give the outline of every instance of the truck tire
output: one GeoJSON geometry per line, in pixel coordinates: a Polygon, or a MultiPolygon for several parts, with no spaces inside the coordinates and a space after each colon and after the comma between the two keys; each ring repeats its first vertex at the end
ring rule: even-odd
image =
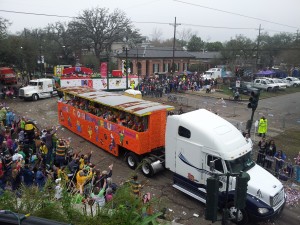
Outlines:
{"type": "Polygon", "coordinates": [[[35,101],[36,101],[40,98],[39,97],[37,94],[33,94],[32,96],[32,100],[35,101]]]}
{"type": "Polygon", "coordinates": [[[247,224],[249,219],[248,218],[247,212],[243,209],[240,209],[239,212],[237,219],[236,218],[236,214],[237,210],[235,206],[233,201],[232,201],[227,204],[228,214],[229,219],[234,222],[234,223],[239,225],[243,225],[247,224]]]}
{"type": "Polygon", "coordinates": [[[129,167],[129,168],[133,169],[137,169],[136,168],[139,162],[139,159],[137,155],[132,152],[128,152],[130,153],[127,153],[126,157],[126,161],[129,167]]]}
{"type": "Polygon", "coordinates": [[[153,177],[154,173],[153,169],[151,165],[152,161],[150,158],[147,158],[143,159],[143,160],[141,169],[143,174],[145,175],[143,176],[149,177],[153,177]]]}
{"type": "Polygon", "coordinates": [[[269,87],[268,89],[267,87],[267,92],[269,92],[273,89],[269,87]]]}

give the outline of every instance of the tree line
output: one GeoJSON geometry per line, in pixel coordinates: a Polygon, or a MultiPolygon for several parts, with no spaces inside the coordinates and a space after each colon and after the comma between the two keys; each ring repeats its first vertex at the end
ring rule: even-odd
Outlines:
{"type": "MultiPolygon", "coordinates": [[[[106,8],[93,8],[84,10],[75,17],[68,23],[59,21],[39,29],[26,29],[16,34],[8,34],[8,29],[12,22],[0,16],[0,65],[11,66],[16,68],[21,71],[26,71],[31,74],[42,68],[40,63],[47,63],[47,66],[51,68],[55,65],[74,65],[79,62],[92,68],[96,71],[101,61],[108,61],[112,55],[112,44],[118,42],[122,43],[130,48],[134,47],[147,41],[149,45],[157,47],[173,47],[173,38],[162,40],[160,31],[154,29],[151,40],[141,34],[124,12],[118,9],[111,12],[106,8]],[[85,54],[90,52],[94,54],[85,54]]],[[[217,62],[228,65],[238,65],[240,66],[255,65],[256,69],[262,69],[267,67],[280,66],[285,70],[299,65],[300,51],[300,38],[296,35],[292,35],[289,33],[279,33],[272,36],[267,33],[262,33],[254,41],[240,34],[228,41],[223,42],[205,42],[195,33],[191,29],[185,30],[186,29],[176,32],[175,48],[196,52],[220,52],[222,61],[217,62]]],[[[110,62],[110,70],[117,66],[110,62]]]]}

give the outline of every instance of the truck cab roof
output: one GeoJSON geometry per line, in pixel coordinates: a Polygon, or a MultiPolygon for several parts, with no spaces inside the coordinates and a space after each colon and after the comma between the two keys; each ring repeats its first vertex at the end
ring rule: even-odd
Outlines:
{"type": "Polygon", "coordinates": [[[201,109],[179,115],[170,116],[174,118],[178,120],[178,125],[190,130],[191,134],[190,141],[204,146],[208,151],[213,151],[220,156],[226,160],[232,160],[241,156],[252,150],[250,143],[248,144],[240,131],[230,123],[219,116],[205,109],[201,109]]]}

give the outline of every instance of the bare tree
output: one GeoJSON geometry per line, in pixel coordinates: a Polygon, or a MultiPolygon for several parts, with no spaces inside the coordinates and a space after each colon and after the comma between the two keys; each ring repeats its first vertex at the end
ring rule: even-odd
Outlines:
{"type": "Polygon", "coordinates": [[[156,43],[160,43],[162,41],[162,37],[163,33],[161,29],[157,28],[154,28],[151,34],[151,42],[156,43]]]}
{"type": "Polygon", "coordinates": [[[196,35],[196,32],[193,32],[191,28],[186,29],[185,27],[184,29],[180,30],[178,30],[177,34],[177,38],[179,41],[181,45],[181,47],[184,47],[189,41],[193,35],[196,35]]]}
{"type": "Polygon", "coordinates": [[[4,38],[7,34],[7,29],[11,24],[12,23],[8,20],[4,18],[0,17],[0,39],[4,38]]]}
{"type": "Polygon", "coordinates": [[[119,41],[127,40],[133,38],[139,37],[140,36],[137,30],[134,29],[132,24],[130,20],[126,17],[125,13],[117,9],[113,12],[109,13],[108,9],[104,8],[94,8],[90,10],[84,10],[82,14],[75,19],[69,23],[68,29],[73,39],[80,43],[80,46],[93,49],[96,56],[101,61],[101,53],[106,55],[110,52],[112,43],[119,41]]]}

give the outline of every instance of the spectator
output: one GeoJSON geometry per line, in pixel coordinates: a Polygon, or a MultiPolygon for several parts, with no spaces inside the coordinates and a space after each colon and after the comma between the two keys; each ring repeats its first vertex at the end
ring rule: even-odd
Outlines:
{"type": "Polygon", "coordinates": [[[106,184],[106,180],[104,180],[104,184],[101,190],[98,187],[94,188],[94,192],[92,193],[90,197],[94,200],[97,205],[101,208],[105,205],[105,194],[104,196],[105,192],[106,184]]]}
{"type": "Polygon", "coordinates": [[[33,185],[34,179],[34,172],[30,169],[28,164],[26,164],[22,172],[23,179],[23,183],[24,181],[25,186],[29,187],[33,185]]]}
{"type": "Polygon", "coordinates": [[[42,159],[44,165],[46,165],[47,159],[48,150],[44,142],[43,141],[41,142],[40,151],[42,159]]]}
{"type": "Polygon", "coordinates": [[[0,197],[3,190],[5,190],[5,186],[4,173],[4,165],[2,161],[2,159],[0,156],[0,197]]]}
{"type": "Polygon", "coordinates": [[[135,196],[139,197],[140,195],[140,190],[142,186],[141,185],[139,181],[138,180],[138,176],[136,175],[134,175],[130,181],[130,183],[129,181],[132,191],[132,192],[135,196]]]}
{"type": "Polygon", "coordinates": [[[263,115],[259,121],[258,128],[258,136],[263,137],[265,137],[267,132],[268,125],[268,121],[267,120],[263,115]]]}
{"type": "Polygon", "coordinates": [[[267,146],[267,142],[265,137],[261,137],[263,138],[259,141],[259,144],[258,142],[259,150],[257,158],[257,163],[263,166],[264,166],[265,161],[265,157],[267,146]]]}
{"type": "Polygon", "coordinates": [[[266,159],[265,157],[266,163],[266,167],[267,169],[271,169],[273,160],[274,160],[273,158],[276,152],[276,147],[275,142],[274,140],[270,140],[267,146],[266,151],[266,159]]]}
{"type": "Polygon", "coordinates": [[[276,176],[279,175],[280,170],[283,168],[284,162],[286,158],[286,155],[280,150],[279,150],[275,153],[274,157],[276,161],[275,168],[275,172],[276,176]]]}
{"type": "Polygon", "coordinates": [[[41,190],[42,190],[46,182],[46,176],[43,171],[43,168],[41,167],[39,167],[38,172],[37,170],[35,180],[37,185],[40,191],[41,190]]]}
{"type": "MultiPolygon", "coordinates": [[[[64,140],[63,139],[59,139],[58,142],[56,152],[55,161],[56,165],[60,167],[60,168],[65,164],[65,160],[67,148],[67,146],[64,140]]],[[[51,137],[51,146],[52,144],[52,135],[51,137]]]]}
{"type": "Polygon", "coordinates": [[[296,169],[296,178],[297,182],[300,182],[300,152],[299,152],[297,157],[295,158],[293,159],[295,159],[296,169]]]}

